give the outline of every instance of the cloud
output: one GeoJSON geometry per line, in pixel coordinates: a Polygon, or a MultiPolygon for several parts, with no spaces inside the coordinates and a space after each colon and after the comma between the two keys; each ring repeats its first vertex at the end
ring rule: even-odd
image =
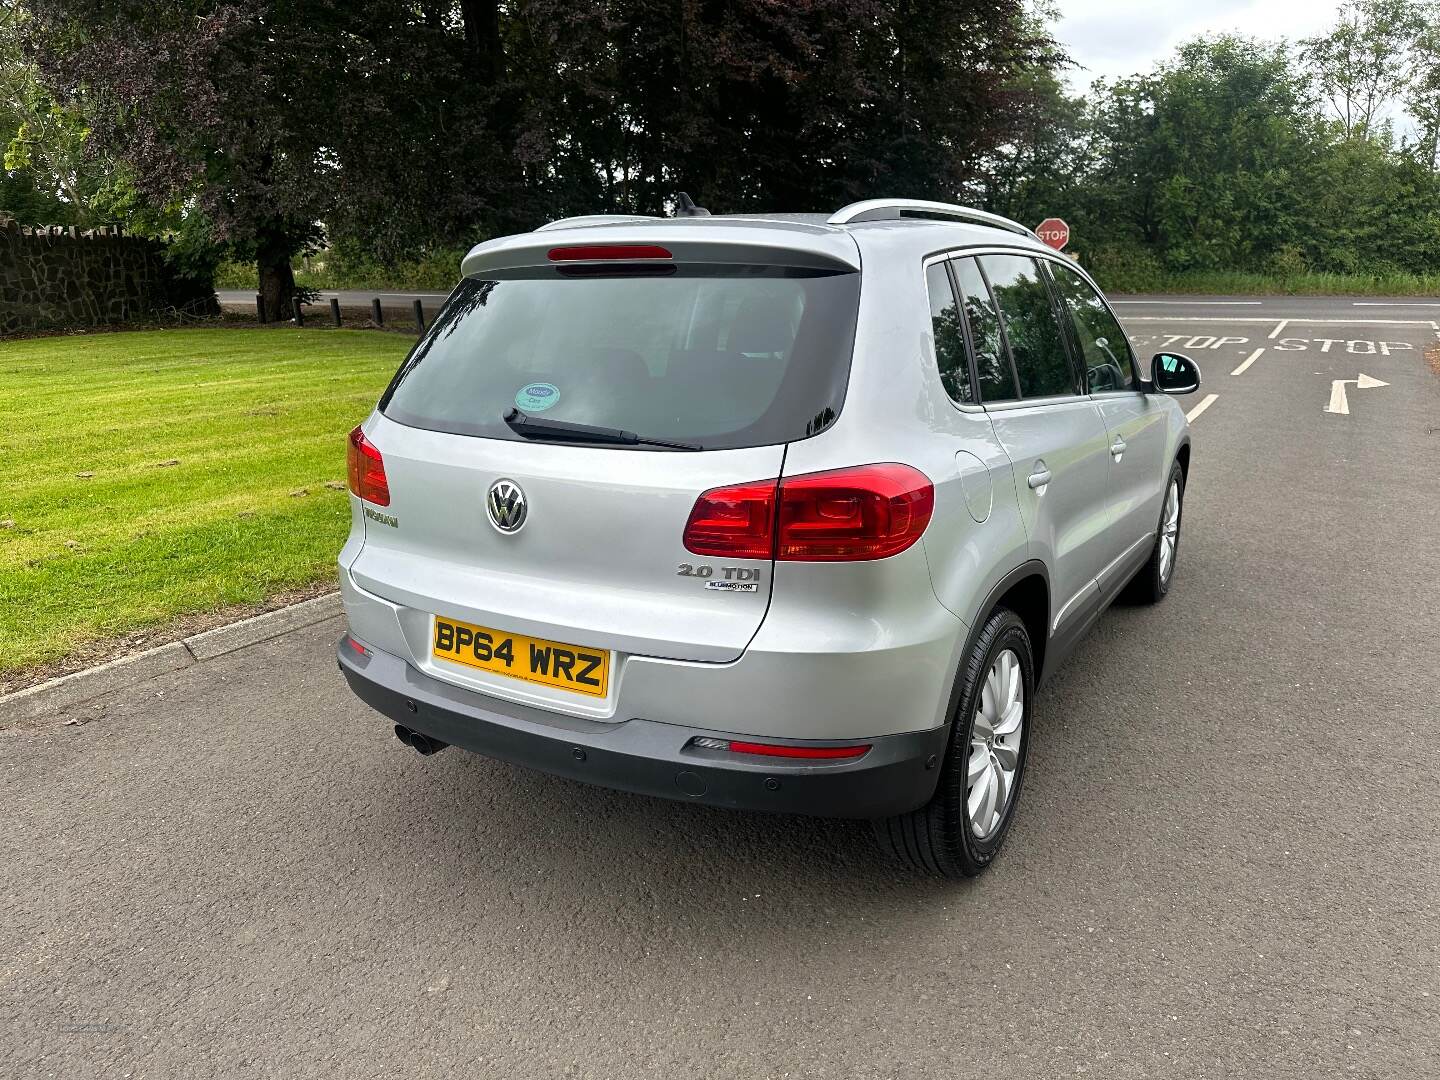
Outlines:
{"type": "Polygon", "coordinates": [[[1203,4],[1173,0],[1123,0],[1119,3],[1096,0],[1061,0],[1056,34],[1080,67],[1067,75],[1070,85],[1078,89],[1101,77],[1116,78],[1150,70],[1158,62],[1169,58],[1181,43],[1198,35],[1236,32],[1257,38],[1298,38],[1316,34],[1335,21],[1338,3],[1298,3],[1293,0],[1267,3],[1256,0],[1211,0],[1203,4]]]}

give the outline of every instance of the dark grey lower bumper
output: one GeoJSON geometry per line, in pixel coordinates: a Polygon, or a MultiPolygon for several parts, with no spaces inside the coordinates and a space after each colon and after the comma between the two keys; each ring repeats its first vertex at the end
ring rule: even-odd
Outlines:
{"type": "Polygon", "coordinates": [[[948,728],[875,738],[865,756],[851,761],[807,765],[700,749],[690,744],[695,737],[727,738],[729,734],[636,718],[620,722],[598,722],[565,716],[483,696],[429,677],[395,656],[374,650],[363,656],[348,644],[348,634],[337,646],[340,667],[355,694],[395,723],[464,749],[558,775],[626,791],[717,806],[847,818],[878,818],[910,810],[926,803],[934,792],[948,728]]]}

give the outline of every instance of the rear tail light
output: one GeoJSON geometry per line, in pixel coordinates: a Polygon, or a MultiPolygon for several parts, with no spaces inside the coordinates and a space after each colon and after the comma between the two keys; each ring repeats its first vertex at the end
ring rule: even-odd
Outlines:
{"type": "Polygon", "coordinates": [[[692,740],[693,745],[705,749],[762,756],[796,759],[823,760],[851,759],[861,757],[871,748],[871,744],[861,744],[842,746],[803,746],[723,739],[711,737],[697,737],[692,740]]]}
{"type": "Polygon", "coordinates": [[[702,494],[693,507],[683,535],[686,550],[698,555],[768,560],[773,558],[774,527],[777,481],[771,480],[710,490],[702,494]]]}
{"type": "Polygon", "coordinates": [[[912,467],[895,463],[883,463],[716,489],[703,493],[694,505],[684,535],[685,548],[696,555],[787,561],[855,561],[887,558],[908,549],[923,535],[934,510],[934,488],[927,477],[912,467]]]}
{"type": "Polygon", "coordinates": [[[382,456],[376,448],[366,437],[358,425],[349,435],[348,456],[348,476],[349,490],[361,499],[379,506],[389,506],[390,496],[382,456]]]}

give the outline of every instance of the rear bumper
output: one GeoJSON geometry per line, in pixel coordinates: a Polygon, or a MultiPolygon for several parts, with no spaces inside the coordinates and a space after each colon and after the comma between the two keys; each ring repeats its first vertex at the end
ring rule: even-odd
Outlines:
{"type": "Polygon", "coordinates": [[[427,676],[395,655],[372,649],[364,656],[348,645],[348,634],[336,646],[340,669],[359,698],[395,723],[473,752],[558,775],[624,791],[723,807],[848,818],[877,818],[912,810],[928,801],[935,789],[949,728],[875,737],[863,758],[835,763],[802,764],[700,749],[690,744],[695,737],[729,738],[728,733],[636,718],[618,722],[600,722],[562,715],[478,694],[427,676]]]}

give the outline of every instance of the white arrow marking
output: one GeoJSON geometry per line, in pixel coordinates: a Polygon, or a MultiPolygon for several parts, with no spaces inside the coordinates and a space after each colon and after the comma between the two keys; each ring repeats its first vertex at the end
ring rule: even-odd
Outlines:
{"type": "Polygon", "coordinates": [[[1343,414],[1348,415],[1350,411],[1345,386],[1352,383],[1359,389],[1382,387],[1390,384],[1361,373],[1356,380],[1332,380],[1332,392],[1329,402],[1324,411],[1331,413],[1343,414]]]}

